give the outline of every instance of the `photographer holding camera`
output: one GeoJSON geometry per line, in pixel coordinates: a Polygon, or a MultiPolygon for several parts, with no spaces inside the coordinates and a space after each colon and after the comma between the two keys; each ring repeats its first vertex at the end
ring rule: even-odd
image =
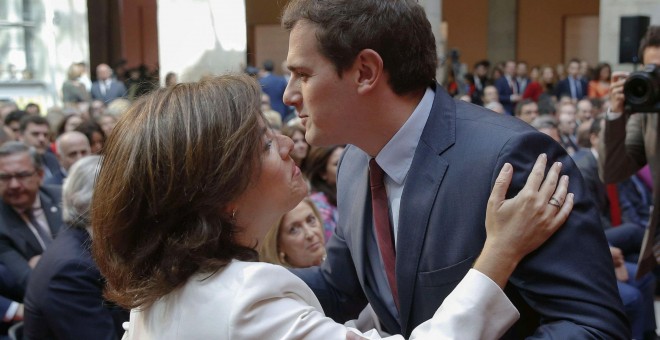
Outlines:
{"type": "MultiPolygon", "coordinates": [[[[630,74],[626,72],[613,72],[610,93],[611,108],[607,113],[605,128],[600,135],[599,159],[600,175],[605,183],[617,183],[630,177],[647,164],[650,165],[653,180],[654,204],[660,203],[660,138],[658,134],[660,109],[660,26],[650,26],[640,44],[639,53],[645,66],[644,70],[630,74]]],[[[637,277],[652,270],[660,260],[660,207],[652,212],[648,234],[642,247],[637,277]]]]}

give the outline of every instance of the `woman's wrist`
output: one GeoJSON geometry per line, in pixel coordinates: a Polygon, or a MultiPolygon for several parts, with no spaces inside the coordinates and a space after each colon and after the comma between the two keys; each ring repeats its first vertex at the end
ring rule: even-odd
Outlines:
{"type": "Polygon", "coordinates": [[[483,249],[473,268],[487,276],[503,289],[506,285],[511,275],[522,257],[518,254],[509,246],[501,246],[487,239],[483,249]]]}

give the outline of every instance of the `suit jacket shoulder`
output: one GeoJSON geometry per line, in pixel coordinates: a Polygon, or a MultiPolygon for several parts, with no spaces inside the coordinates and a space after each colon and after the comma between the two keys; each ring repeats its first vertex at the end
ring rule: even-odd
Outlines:
{"type": "Polygon", "coordinates": [[[28,338],[38,339],[42,338],[97,339],[105,339],[110,340],[119,338],[123,332],[121,322],[128,320],[128,313],[103,299],[104,281],[90,254],[91,239],[87,231],[79,228],[67,228],[53,242],[43,255],[39,263],[31,275],[25,298],[25,321],[24,331],[28,338]]]}

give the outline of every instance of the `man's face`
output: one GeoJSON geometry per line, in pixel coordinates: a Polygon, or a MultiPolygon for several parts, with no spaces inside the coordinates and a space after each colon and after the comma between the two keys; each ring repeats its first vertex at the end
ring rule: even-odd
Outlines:
{"type": "Polygon", "coordinates": [[[483,77],[487,75],[487,68],[483,65],[481,64],[477,66],[475,70],[475,74],[480,77],[483,77]]]}
{"type": "Polygon", "coordinates": [[[100,80],[106,80],[110,77],[111,73],[111,69],[108,67],[110,66],[104,65],[103,64],[98,66],[96,71],[97,75],[97,78],[100,80]]]}
{"type": "Polygon", "coordinates": [[[346,128],[355,112],[352,104],[355,94],[352,77],[345,75],[341,79],[337,74],[334,65],[319,52],[315,26],[305,21],[298,21],[290,33],[287,65],[291,72],[291,76],[284,94],[284,101],[287,105],[294,106],[306,129],[305,139],[312,145],[319,145],[346,144],[351,142],[347,138],[346,128]]]}
{"type": "Polygon", "coordinates": [[[505,73],[510,76],[515,76],[516,68],[516,63],[512,61],[508,61],[505,65],[505,73]]]}
{"type": "Polygon", "coordinates": [[[18,153],[0,158],[0,195],[5,203],[19,210],[23,210],[31,207],[36,199],[43,175],[43,172],[36,169],[28,153],[18,153]]]}
{"type": "Polygon", "coordinates": [[[496,101],[498,101],[498,92],[496,87],[492,86],[487,86],[484,90],[484,100],[483,100],[485,104],[496,101]]]}
{"type": "Polygon", "coordinates": [[[529,124],[536,118],[538,117],[538,106],[536,103],[532,102],[521,107],[520,115],[517,117],[529,124]]]}
{"type": "Polygon", "coordinates": [[[21,135],[20,139],[26,144],[35,148],[39,154],[44,154],[50,142],[49,137],[49,129],[47,125],[41,125],[37,124],[29,123],[26,127],[25,131],[21,135]]]}
{"type": "Polygon", "coordinates": [[[561,140],[557,129],[555,128],[543,128],[539,129],[539,132],[543,133],[549,136],[554,140],[559,143],[561,140]]]}
{"type": "Polygon", "coordinates": [[[60,152],[58,156],[60,163],[64,169],[68,171],[73,164],[80,159],[91,154],[91,150],[89,142],[85,136],[81,134],[77,134],[68,136],[69,138],[64,139],[60,141],[60,152]]]}
{"type": "Polygon", "coordinates": [[[591,119],[592,117],[592,105],[590,101],[586,100],[582,100],[578,102],[577,107],[576,118],[581,122],[585,122],[591,119]]]}
{"type": "Polygon", "coordinates": [[[567,71],[570,76],[575,77],[578,75],[579,69],[579,63],[577,62],[572,62],[570,63],[569,63],[567,71]]]}
{"type": "Polygon", "coordinates": [[[524,63],[519,63],[516,68],[516,76],[519,77],[526,77],[527,75],[527,65],[524,63]]]}
{"type": "Polygon", "coordinates": [[[558,126],[561,134],[566,135],[571,135],[574,133],[576,126],[575,117],[570,115],[571,114],[564,113],[560,113],[559,118],[559,124],[558,126]]]}
{"type": "Polygon", "coordinates": [[[11,121],[8,126],[10,130],[11,130],[16,141],[17,140],[18,140],[20,133],[20,122],[18,121],[11,121]]]}
{"type": "Polygon", "coordinates": [[[660,47],[648,47],[644,50],[643,55],[643,63],[646,65],[652,65],[650,64],[660,65],[660,47]]]}

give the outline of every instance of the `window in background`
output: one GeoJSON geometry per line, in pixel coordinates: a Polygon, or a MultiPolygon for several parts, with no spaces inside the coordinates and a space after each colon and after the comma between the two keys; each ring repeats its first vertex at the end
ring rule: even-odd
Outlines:
{"type": "Polygon", "coordinates": [[[32,0],[5,0],[0,3],[0,81],[9,81],[32,80],[34,72],[33,49],[35,23],[33,19],[32,0]]]}

